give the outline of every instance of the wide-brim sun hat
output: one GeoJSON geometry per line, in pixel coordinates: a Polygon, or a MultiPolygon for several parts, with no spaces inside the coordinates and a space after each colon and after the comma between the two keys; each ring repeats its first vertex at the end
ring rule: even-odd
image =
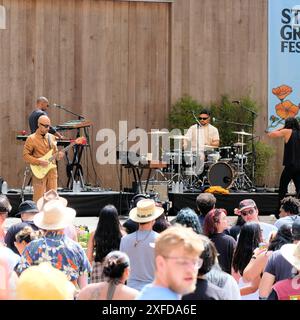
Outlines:
{"type": "Polygon", "coordinates": [[[76,289],[74,285],[69,281],[67,277],[62,271],[55,268],[48,262],[43,262],[36,266],[31,266],[24,271],[20,276],[17,282],[16,291],[17,298],[21,300],[73,300],[76,289]]]}
{"type": "Polygon", "coordinates": [[[130,219],[138,223],[146,223],[152,221],[156,219],[163,214],[164,210],[162,207],[158,207],[155,205],[155,201],[151,199],[143,199],[138,202],[136,207],[130,210],[129,215],[130,219]]]}
{"type": "Polygon", "coordinates": [[[300,271],[300,242],[296,243],[298,244],[286,244],[282,246],[280,250],[283,257],[292,265],[298,270],[300,271]]]}
{"type": "Polygon", "coordinates": [[[63,229],[73,224],[76,215],[76,211],[74,209],[64,206],[64,204],[57,200],[52,200],[45,204],[43,211],[36,214],[33,221],[36,226],[41,229],[48,230],[56,230],[63,229]]]}
{"type": "Polygon", "coordinates": [[[39,199],[38,199],[37,203],[37,207],[40,212],[42,210],[44,205],[50,201],[53,200],[58,200],[65,206],[67,206],[68,202],[67,199],[64,198],[59,196],[57,192],[53,189],[50,190],[44,193],[44,195],[39,199]]]}

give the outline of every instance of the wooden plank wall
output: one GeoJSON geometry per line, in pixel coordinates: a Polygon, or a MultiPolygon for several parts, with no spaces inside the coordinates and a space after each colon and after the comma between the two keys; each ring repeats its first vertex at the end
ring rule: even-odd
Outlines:
{"type": "MultiPolygon", "coordinates": [[[[128,120],[128,130],[138,127],[147,129],[165,127],[169,104],[169,72],[168,67],[169,3],[155,3],[84,0],[43,0],[2,0],[7,12],[7,30],[0,30],[0,65],[1,147],[0,175],[8,180],[9,186],[20,187],[23,178],[24,164],[21,158],[23,143],[14,141],[17,130],[28,129],[27,118],[34,107],[37,96],[43,95],[49,98],[50,102],[63,105],[70,110],[82,115],[93,122],[91,155],[98,179],[96,179],[89,152],[85,154],[83,163],[87,182],[93,183],[100,182],[101,186],[116,189],[119,185],[116,165],[98,165],[95,155],[100,143],[96,141],[96,133],[103,128],[111,128],[118,134],[118,120],[128,120]]],[[[48,111],[53,124],[60,124],[75,117],[53,107],[48,111]]],[[[61,163],[59,185],[64,186],[64,167],[61,163]]]]}
{"type": "MultiPolygon", "coordinates": [[[[37,95],[46,95],[52,103],[61,104],[76,113],[82,114],[94,123],[91,133],[92,148],[85,154],[83,163],[87,182],[94,184],[99,181],[102,187],[118,189],[118,167],[113,165],[99,165],[96,161],[96,151],[100,144],[96,139],[97,130],[108,128],[118,131],[118,120],[128,120],[128,130],[138,127],[147,129],[166,127],[168,114],[171,104],[183,94],[190,94],[204,104],[219,100],[221,94],[228,93],[234,100],[248,93],[262,105],[256,127],[257,135],[262,139],[267,120],[267,0],[177,0],[172,3],[83,0],[0,0],[0,4],[5,6],[7,13],[7,30],[0,30],[0,145],[1,149],[0,173],[12,187],[20,187],[23,179],[24,164],[21,157],[23,144],[14,140],[18,130],[28,129],[27,118],[33,109],[37,95]]],[[[53,107],[49,112],[53,124],[60,124],[75,117],[53,107]]],[[[280,162],[274,160],[272,164],[274,169],[266,178],[266,184],[278,184],[278,173],[281,169],[280,162]]],[[[65,185],[64,165],[60,164],[60,186],[65,185]]],[[[277,159],[282,153],[281,143],[275,143],[278,150],[277,159]]],[[[129,175],[124,172],[125,183],[129,184],[129,175]]]]}
{"type": "Polygon", "coordinates": [[[261,107],[255,126],[256,139],[267,142],[275,147],[276,153],[270,164],[271,169],[266,172],[265,182],[267,186],[278,186],[281,169],[283,142],[267,138],[264,133],[267,123],[267,93],[268,87],[267,50],[268,46],[267,37],[268,20],[267,15],[267,0],[177,0],[172,9],[171,87],[171,102],[173,103],[184,94],[189,94],[202,103],[207,104],[220,101],[221,94],[227,94],[235,100],[247,95],[256,100],[261,107]]]}

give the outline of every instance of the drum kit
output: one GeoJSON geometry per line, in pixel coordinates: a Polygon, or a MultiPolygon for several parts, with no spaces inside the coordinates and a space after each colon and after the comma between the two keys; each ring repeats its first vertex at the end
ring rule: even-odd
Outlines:
{"type": "MultiPolygon", "coordinates": [[[[162,152],[162,161],[167,162],[168,166],[162,172],[169,185],[170,187],[173,182],[182,181],[186,190],[196,189],[200,189],[205,185],[216,186],[220,186],[227,189],[232,188],[238,190],[245,190],[253,188],[253,183],[247,175],[245,171],[245,166],[248,161],[248,157],[251,152],[245,152],[246,143],[244,141],[246,136],[252,135],[242,130],[232,132],[238,135],[238,141],[231,146],[218,147],[205,145],[203,155],[198,155],[194,152],[190,151],[185,151],[180,148],[174,150],[170,152],[162,152]]],[[[176,135],[169,138],[181,142],[187,137],[180,135],[176,135]]]]}

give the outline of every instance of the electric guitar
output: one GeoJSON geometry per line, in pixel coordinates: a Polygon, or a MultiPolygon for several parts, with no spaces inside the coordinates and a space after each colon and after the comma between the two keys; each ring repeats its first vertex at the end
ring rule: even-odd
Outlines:
{"type": "MultiPolygon", "coordinates": [[[[53,150],[51,148],[51,150],[44,155],[44,156],[39,158],[39,160],[44,160],[48,161],[48,165],[47,166],[35,165],[30,164],[30,165],[32,172],[36,178],[40,179],[44,178],[51,169],[56,168],[56,164],[54,162],[56,154],[57,153],[53,154],[53,150]]],[[[79,137],[73,141],[66,147],[61,150],[60,151],[64,152],[74,145],[85,145],[87,141],[85,137],[79,137]]]]}

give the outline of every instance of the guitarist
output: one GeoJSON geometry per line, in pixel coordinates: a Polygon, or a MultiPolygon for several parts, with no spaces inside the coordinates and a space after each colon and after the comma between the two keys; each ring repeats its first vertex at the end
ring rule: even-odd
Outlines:
{"type": "Polygon", "coordinates": [[[285,196],[287,192],[289,182],[292,180],[294,183],[296,188],[297,196],[298,198],[300,191],[300,131],[300,127],[299,123],[297,119],[293,117],[289,117],[285,119],[284,127],[278,129],[270,132],[271,131],[266,130],[268,137],[273,138],[283,138],[284,142],[284,147],[283,164],[284,168],[281,174],[279,188],[279,209],[280,207],[280,202],[285,196]]]}
{"type": "MultiPolygon", "coordinates": [[[[43,167],[48,167],[48,161],[40,159],[39,158],[44,156],[48,152],[52,149],[54,155],[56,152],[56,159],[58,160],[63,159],[64,153],[58,151],[55,136],[49,133],[49,129],[51,124],[48,116],[43,115],[38,118],[38,127],[36,131],[32,134],[28,136],[25,143],[23,151],[23,157],[26,162],[33,165],[39,165],[43,167]]],[[[33,197],[33,201],[37,201],[38,199],[42,197],[45,192],[51,189],[57,190],[57,168],[53,168],[48,172],[44,178],[39,179],[32,175],[32,185],[34,190],[33,197]]]]}

